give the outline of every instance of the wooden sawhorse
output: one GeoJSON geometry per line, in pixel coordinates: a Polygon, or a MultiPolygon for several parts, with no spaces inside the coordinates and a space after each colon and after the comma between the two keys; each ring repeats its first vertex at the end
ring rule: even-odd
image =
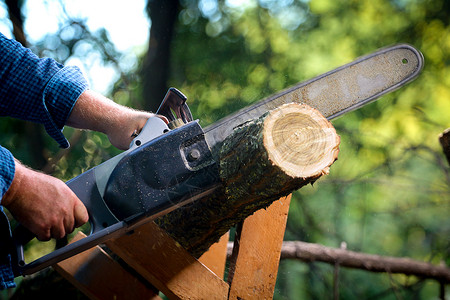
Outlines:
{"type": "MultiPolygon", "coordinates": [[[[129,234],[107,242],[107,246],[135,271],[130,272],[98,246],[77,255],[54,266],[55,269],[91,299],[161,299],[158,295],[160,291],[170,299],[272,299],[275,287],[281,251],[291,196],[280,198],[265,210],[260,210],[245,219],[234,247],[232,260],[229,264],[227,282],[223,280],[226,266],[228,234],[223,237],[198,259],[192,256],[153,222],[143,225],[129,234]]],[[[83,238],[80,232],[74,239],[83,238]]]]}

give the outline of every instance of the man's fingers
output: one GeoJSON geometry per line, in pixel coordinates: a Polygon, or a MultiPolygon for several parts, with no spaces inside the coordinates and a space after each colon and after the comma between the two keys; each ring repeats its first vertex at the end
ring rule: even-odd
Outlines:
{"type": "Polygon", "coordinates": [[[78,227],[84,224],[89,220],[89,216],[87,210],[82,202],[81,201],[75,205],[74,210],[75,227],[78,227]]]}
{"type": "Polygon", "coordinates": [[[59,239],[62,238],[68,234],[72,233],[75,228],[80,226],[87,222],[89,218],[87,211],[85,207],[82,202],[77,199],[79,203],[75,204],[73,212],[73,216],[67,217],[58,224],[54,224],[47,230],[43,230],[38,235],[37,233],[37,238],[41,241],[47,241],[51,238],[59,239]]]}
{"type": "Polygon", "coordinates": [[[34,232],[35,235],[36,233],[36,238],[40,241],[48,241],[50,240],[52,236],[51,229],[49,226],[48,228],[44,229],[40,232],[34,232]]]}
{"type": "Polygon", "coordinates": [[[65,227],[63,223],[61,222],[62,223],[58,226],[53,226],[51,229],[51,237],[56,239],[60,239],[64,237],[66,235],[66,231],[64,227],[65,227]]]}
{"type": "Polygon", "coordinates": [[[72,233],[75,228],[75,216],[73,215],[69,215],[71,216],[66,216],[64,219],[64,223],[65,235],[72,233]]]}

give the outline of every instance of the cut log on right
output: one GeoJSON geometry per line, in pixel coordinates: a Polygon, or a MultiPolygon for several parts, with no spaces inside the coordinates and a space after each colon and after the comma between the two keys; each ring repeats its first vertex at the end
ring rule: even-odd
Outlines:
{"type": "Polygon", "coordinates": [[[337,159],[340,139],[330,122],[323,117],[318,111],[308,106],[294,103],[284,105],[251,122],[246,123],[235,130],[232,135],[225,140],[220,155],[220,173],[226,188],[227,202],[242,201],[252,202],[267,199],[279,198],[288,194],[306,184],[315,180],[324,174],[328,174],[330,165],[337,159]]]}
{"type": "Polygon", "coordinates": [[[329,168],[338,156],[340,139],[330,122],[315,109],[303,104],[290,103],[268,112],[259,118],[245,123],[235,129],[231,135],[226,138],[218,154],[220,174],[224,188],[217,190],[212,196],[176,210],[155,221],[164,229],[190,253],[198,257],[233,226],[258,210],[267,207],[274,201],[309,183],[313,182],[323,175],[329,173],[329,168]]]}

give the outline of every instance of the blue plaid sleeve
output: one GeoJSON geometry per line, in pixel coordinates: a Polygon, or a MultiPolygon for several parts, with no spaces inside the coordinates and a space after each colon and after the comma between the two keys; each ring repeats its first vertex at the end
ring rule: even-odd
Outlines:
{"type": "Polygon", "coordinates": [[[6,149],[1,146],[0,147],[0,199],[1,199],[8,189],[14,177],[15,171],[15,163],[12,154],[6,149]]]}
{"type": "Polygon", "coordinates": [[[65,149],[69,146],[68,142],[62,134],[62,130],[78,98],[88,87],[88,83],[78,68],[73,66],[65,67],[50,58],[39,58],[26,48],[16,41],[8,39],[0,33],[0,116],[9,116],[43,124],[48,134],[52,137],[65,149]]]}
{"type": "Polygon", "coordinates": [[[11,237],[11,233],[10,226],[8,218],[4,212],[2,207],[0,205],[0,238],[1,236],[0,244],[1,248],[0,249],[0,290],[8,288],[12,288],[16,286],[14,279],[14,275],[12,266],[11,261],[11,256],[8,252],[8,246],[12,245],[11,237]]]}
{"type": "MultiPolygon", "coordinates": [[[[8,255],[3,258],[1,258],[0,263],[0,290],[3,290],[8,288],[12,288],[16,287],[16,285],[14,281],[14,274],[12,269],[11,260],[11,255],[8,255]]],[[[0,212],[1,215],[4,212],[0,212]]]]}
{"type": "MultiPolygon", "coordinates": [[[[6,149],[0,146],[0,200],[8,189],[14,177],[15,169],[15,164],[14,159],[11,153],[6,149]]],[[[11,260],[10,255],[1,254],[0,257],[0,290],[15,287],[14,276],[12,271],[11,260]]],[[[7,243],[8,237],[10,233],[9,223],[7,218],[4,214],[2,207],[0,205],[0,243],[2,247],[5,247],[4,243],[7,243]]]]}

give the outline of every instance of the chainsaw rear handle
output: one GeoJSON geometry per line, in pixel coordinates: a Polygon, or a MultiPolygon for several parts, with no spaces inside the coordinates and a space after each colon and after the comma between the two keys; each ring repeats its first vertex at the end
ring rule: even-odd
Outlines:
{"type": "Polygon", "coordinates": [[[34,234],[21,224],[17,224],[19,225],[13,230],[12,241],[13,239],[13,248],[11,252],[11,256],[14,275],[18,272],[17,268],[23,267],[26,263],[25,264],[24,251],[24,245],[31,241],[35,236],[34,234]]]}

